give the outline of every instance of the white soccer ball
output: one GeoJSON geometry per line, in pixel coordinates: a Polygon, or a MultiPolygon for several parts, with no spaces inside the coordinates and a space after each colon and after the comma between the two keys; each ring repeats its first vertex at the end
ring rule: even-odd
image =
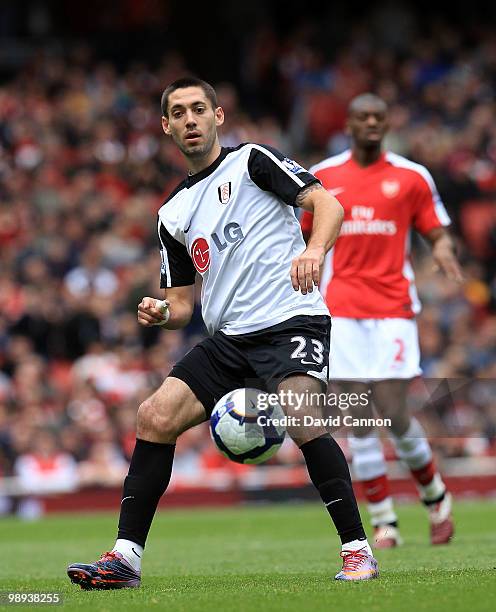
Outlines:
{"type": "Polygon", "coordinates": [[[210,420],[210,428],[211,436],[221,453],[233,461],[248,464],[258,464],[266,461],[274,455],[283,443],[286,430],[284,423],[284,413],[279,403],[274,402],[268,394],[253,388],[240,388],[226,394],[215,405],[210,420]]]}

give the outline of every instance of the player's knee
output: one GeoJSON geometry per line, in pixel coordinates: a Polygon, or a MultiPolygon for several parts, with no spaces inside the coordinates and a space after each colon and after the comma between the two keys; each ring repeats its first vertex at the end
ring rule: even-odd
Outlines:
{"type": "Polygon", "coordinates": [[[288,427],[287,432],[288,434],[298,447],[300,447],[304,444],[320,437],[326,434],[327,430],[322,427],[288,427]]]}
{"type": "Polygon", "coordinates": [[[161,437],[160,439],[174,442],[180,433],[177,421],[174,417],[170,406],[167,406],[160,403],[152,396],[144,401],[140,406],[138,410],[137,423],[137,437],[141,438],[149,439],[150,434],[161,437]]]}
{"type": "Polygon", "coordinates": [[[389,410],[381,409],[383,410],[378,410],[380,417],[388,423],[388,427],[395,435],[399,436],[406,432],[409,426],[410,422],[410,418],[409,414],[405,409],[404,411],[391,409],[389,410]]]}
{"type": "Polygon", "coordinates": [[[367,438],[372,435],[374,431],[374,427],[370,425],[360,425],[358,426],[353,428],[353,435],[355,438],[362,439],[367,438]]]}

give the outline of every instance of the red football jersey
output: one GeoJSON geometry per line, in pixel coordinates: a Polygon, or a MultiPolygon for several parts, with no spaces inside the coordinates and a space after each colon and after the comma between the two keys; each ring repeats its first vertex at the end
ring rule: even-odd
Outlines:
{"type": "MultiPolygon", "coordinates": [[[[351,318],[412,318],[420,310],[409,253],[411,227],[424,235],[434,228],[451,224],[450,220],[437,191],[433,180],[426,168],[396,154],[385,152],[372,166],[360,167],[349,150],[327,159],[310,169],[328,191],[337,198],[344,208],[345,214],[341,232],[331,252],[327,257],[321,287],[332,315],[351,318]]],[[[304,212],[301,218],[302,230],[310,232],[312,224],[312,213],[304,212]]]]}

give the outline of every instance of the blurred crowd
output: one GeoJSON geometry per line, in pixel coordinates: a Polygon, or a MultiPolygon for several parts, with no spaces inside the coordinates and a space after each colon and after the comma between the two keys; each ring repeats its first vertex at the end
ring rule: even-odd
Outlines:
{"type": "MultiPolygon", "coordinates": [[[[16,475],[32,483],[41,483],[44,474],[58,473],[62,482],[120,485],[133,447],[136,408],[161,382],[175,362],[205,333],[198,307],[190,325],[183,332],[139,328],[135,308],[143,295],[159,296],[159,257],[156,234],[156,214],[164,198],[184,176],[184,165],[174,145],[161,132],[159,102],[164,85],[189,72],[181,53],[168,53],[154,69],[143,63],[132,63],[123,71],[95,58],[90,46],[76,45],[67,49],[41,48],[0,89],[0,476],[16,475]]],[[[424,308],[419,320],[424,374],[431,379],[476,379],[456,400],[437,400],[426,418],[435,435],[451,439],[437,445],[439,451],[452,456],[495,454],[496,395],[477,385],[477,379],[496,380],[496,37],[481,27],[476,43],[468,45],[459,31],[437,23],[435,33],[413,34],[405,20],[399,32],[389,30],[384,47],[374,48],[372,30],[352,29],[349,41],[329,59],[316,42],[316,28],[307,24],[284,37],[261,25],[244,45],[238,86],[223,82],[215,84],[227,118],[220,137],[226,147],[250,140],[274,145],[307,166],[348,146],[344,125],[347,104],[355,94],[373,89],[388,101],[392,122],[386,146],[429,167],[450,213],[467,280],[461,289],[433,272],[426,245],[418,238],[415,243],[417,281],[424,308]]],[[[223,465],[238,470],[213,449],[204,426],[188,432],[179,442],[175,470],[180,475],[223,465]]],[[[299,453],[289,449],[273,460],[285,463],[300,462],[299,453]]]]}

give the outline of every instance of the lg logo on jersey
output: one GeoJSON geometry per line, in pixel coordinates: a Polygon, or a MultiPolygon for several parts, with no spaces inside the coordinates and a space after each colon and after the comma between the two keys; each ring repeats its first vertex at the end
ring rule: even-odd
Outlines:
{"type": "MultiPolygon", "coordinates": [[[[221,237],[215,232],[210,235],[219,253],[223,252],[227,248],[240,241],[245,237],[239,223],[231,222],[224,227],[221,237]]],[[[197,271],[202,274],[206,272],[210,264],[210,248],[206,239],[201,237],[194,240],[191,247],[191,257],[194,265],[197,271]]]]}
{"type": "Polygon", "coordinates": [[[234,222],[231,222],[226,225],[223,230],[223,238],[219,238],[218,234],[214,232],[211,236],[213,241],[219,252],[223,251],[231,245],[239,241],[245,237],[239,224],[234,222]]]}

